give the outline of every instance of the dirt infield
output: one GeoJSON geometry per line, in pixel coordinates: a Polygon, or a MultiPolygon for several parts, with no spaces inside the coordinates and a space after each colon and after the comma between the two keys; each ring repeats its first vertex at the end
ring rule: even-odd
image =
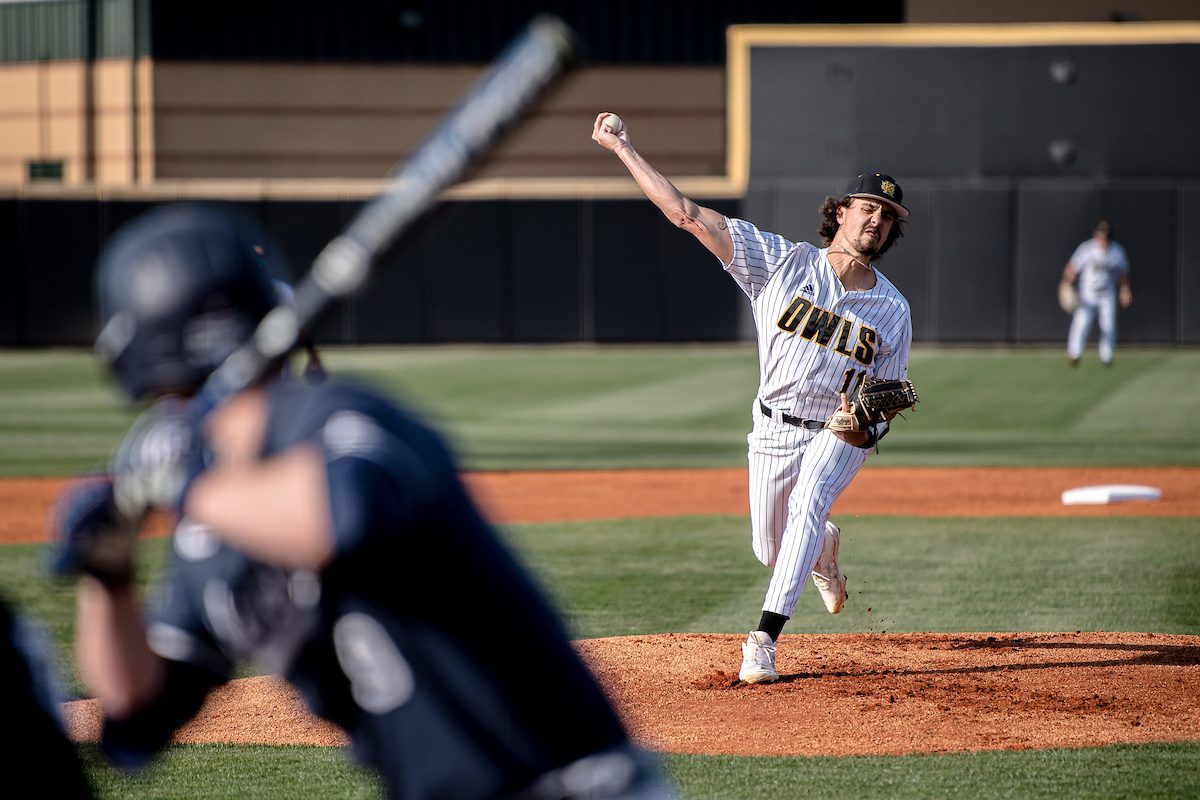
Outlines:
{"type": "MultiPolygon", "coordinates": [[[[780,683],[752,687],[736,680],[741,636],[678,634],[587,640],[577,645],[622,713],[635,738],[649,748],[668,752],[744,755],[852,755],[1091,746],[1200,739],[1200,637],[1129,633],[1036,634],[783,635],[779,644],[780,683]]],[[[199,716],[177,733],[176,742],[331,745],[346,743],[342,731],[309,715],[293,690],[277,678],[240,679],[213,693],[199,716]]],[[[93,742],[99,733],[99,711],[94,700],[66,704],[66,717],[73,737],[93,742]]]]}
{"type": "MultiPolygon", "coordinates": [[[[880,468],[863,470],[834,507],[833,515],[968,516],[1200,516],[1200,469],[1178,468],[880,468]],[[1163,499],[1155,502],[1131,502],[1105,506],[1062,506],[1061,491],[1079,486],[1117,483],[1147,485],[1162,489],[1163,499]]],[[[748,513],[745,469],[710,469],[702,470],[646,470],[468,473],[467,483],[494,520],[504,523],[519,523],[635,517],[748,513]]],[[[64,481],[57,479],[0,479],[0,543],[43,541],[48,509],[64,481]]]]}
{"type": "MultiPolygon", "coordinates": [[[[742,755],[837,755],[1045,748],[1200,739],[1200,637],[1137,633],[1076,632],[1024,634],[927,634],[783,635],[779,653],[780,683],[751,687],[736,681],[741,636],[700,634],[619,637],[579,642],[577,646],[623,714],[637,740],[661,751],[742,755]]],[[[835,515],[992,516],[1200,515],[1200,469],[909,469],[866,469],[834,508],[835,515]],[[1063,507],[1059,496],[1067,487],[1132,482],[1162,489],[1163,500],[1095,507],[1063,507]]],[[[470,487],[495,520],[505,523],[692,514],[746,514],[745,475],[743,470],[632,470],[611,472],[497,473],[468,475],[470,487]]],[[[199,716],[177,733],[176,741],[324,745],[344,743],[343,732],[309,715],[294,692],[278,679],[267,677],[235,681],[212,694],[199,716]]],[[[57,481],[0,481],[0,541],[37,541],[57,481]]],[[[99,711],[94,700],[66,704],[65,713],[73,737],[93,741],[99,730],[99,711]]]]}

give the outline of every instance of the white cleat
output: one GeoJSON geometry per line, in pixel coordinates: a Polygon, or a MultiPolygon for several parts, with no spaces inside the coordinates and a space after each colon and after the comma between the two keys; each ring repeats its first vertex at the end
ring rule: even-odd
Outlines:
{"type": "Polygon", "coordinates": [[[751,631],[742,646],[743,660],[739,674],[739,679],[749,684],[768,683],[778,680],[779,676],[775,666],[775,644],[768,634],[762,631],[751,631]]]}
{"type": "Polygon", "coordinates": [[[813,582],[818,590],[829,613],[834,614],[839,613],[848,597],[846,586],[847,580],[838,563],[840,543],[840,528],[827,520],[825,525],[822,550],[812,571],[813,582]]]}

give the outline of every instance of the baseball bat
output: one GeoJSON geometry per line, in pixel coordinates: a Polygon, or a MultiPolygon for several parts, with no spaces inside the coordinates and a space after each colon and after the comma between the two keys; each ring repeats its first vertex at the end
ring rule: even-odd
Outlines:
{"type": "Polygon", "coordinates": [[[295,289],[295,307],[279,305],[262,320],[250,340],[233,352],[209,377],[201,391],[202,399],[213,406],[253,384],[275,367],[296,345],[302,332],[363,286],[380,256],[434,206],[440,193],[463,177],[474,164],[495,147],[516,120],[565,67],[574,53],[572,30],[558,18],[544,14],[534,19],[507,47],[444,120],[393,177],[383,192],[361,209],[348,226],[321,251],[305,279],[295,289]]]}

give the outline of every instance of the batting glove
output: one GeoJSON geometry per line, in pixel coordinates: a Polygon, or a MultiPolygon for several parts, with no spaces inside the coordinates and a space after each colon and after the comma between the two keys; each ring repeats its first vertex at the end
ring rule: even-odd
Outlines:
{"type": "Polygon", "coordinates": [[[114,497],[113,480],[107,476],[98,476],[77,481],[65,488],[56,501],[52,512],[51,525],[56,541],[51,555],[50,568],[54,576],[69,577],[86,573],[112,588],[130,585],[133,574],[133,560],[137,525],[126,518],[118,511],[114,497]]]}
{"type": "Polygon", "coordinates": [[[203,436],[203,423],[211,406],[200,402],[191,402],[178,398],[164,398],[148,409],[135,421],[113,459],[114,491],[118,508],[130,519],[139,519],[149,510],[155,508],[179,513],[192,483],[205,467],[205,448],[203,436]]]}

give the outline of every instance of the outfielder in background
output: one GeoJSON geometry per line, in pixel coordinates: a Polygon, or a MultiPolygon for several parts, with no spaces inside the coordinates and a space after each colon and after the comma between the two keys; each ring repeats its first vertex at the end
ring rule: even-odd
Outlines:
{"type": "Polygon", "coordinates": [[[834,501],[847,487],[888,427],[888,421],[862,426],[863,430],[835,430],[853,409],[849,399],[867,378],[906,379],[911,337],[910,306],[894,285],[871,265],[902,235],[900,220],[908,216],[897,181],[874,171],[857,176],[840,198],[827,197],[821,208],[819,233],[826,247],[793,242],[741,220],[728,218],[685,197],[633,148],[627,129],[617,116],[602,113],[595,118],[592,139],[618,156],[645,194],[673,224],[695,236],[720,262],[750,300],[757,329],[760,382],[752,411],[753,431],[749,436],[749,488],[753,551],[760,561],[773,569],[758,624],[744,642],[740,679],[752,683],[776,681],[775,646],[810,573],[829,613],[838,614],[847,598],[846,579],[838,563],[840,531],[828,518],[834,501]]]}
{"type": "Polygon", "coordinates": [[[97,269],[102,328],[97,348],[130,398],[153,401],[123,441],[109,475],[76,482],[58,501],[59,574],[79,575],[77,647],[81,676],[104,710],[102,749],[118,766],[140,767],[199,709],[209,690],[232,677],[236,663],[247,660],[294,683],[314,712],[347,730],[357,758],[378,772],[395,798],[660,798],[670,796],[646,754],[637,751],[542,595],[474,507],[440,438],[412,416],[373,392],[341,381],[310,382],[274,376],[211,410],[192,395],[277,302],[276,290],[253,256],[251,226],[211,209],[174,207],[154,211],[124,227],[106,246],[97,269]],[[150,507],[174,509],[181,517],[172,539],[169,569],[147,617],[132,592],[134,523],[150,507]]]}
{"type": "Polygon", "coordinates": [[[1100,220],[1095,226],[1092,236],[1077,247],[1063,271],[1061,284],[1066,287],[1078,286],[1071,302],[1074,306],[1068,338],[1067,355],[1071,366],[1078,366],[1094,322],[1099,324],[1099,358],[1104,365],[1112,366],[1117,338],[1117,307],[1128,308],[1133,300],[1129,274],[1129,263],[1124,248],[1113,240],[1111,226],[1106,220],[1100,220]]]}

